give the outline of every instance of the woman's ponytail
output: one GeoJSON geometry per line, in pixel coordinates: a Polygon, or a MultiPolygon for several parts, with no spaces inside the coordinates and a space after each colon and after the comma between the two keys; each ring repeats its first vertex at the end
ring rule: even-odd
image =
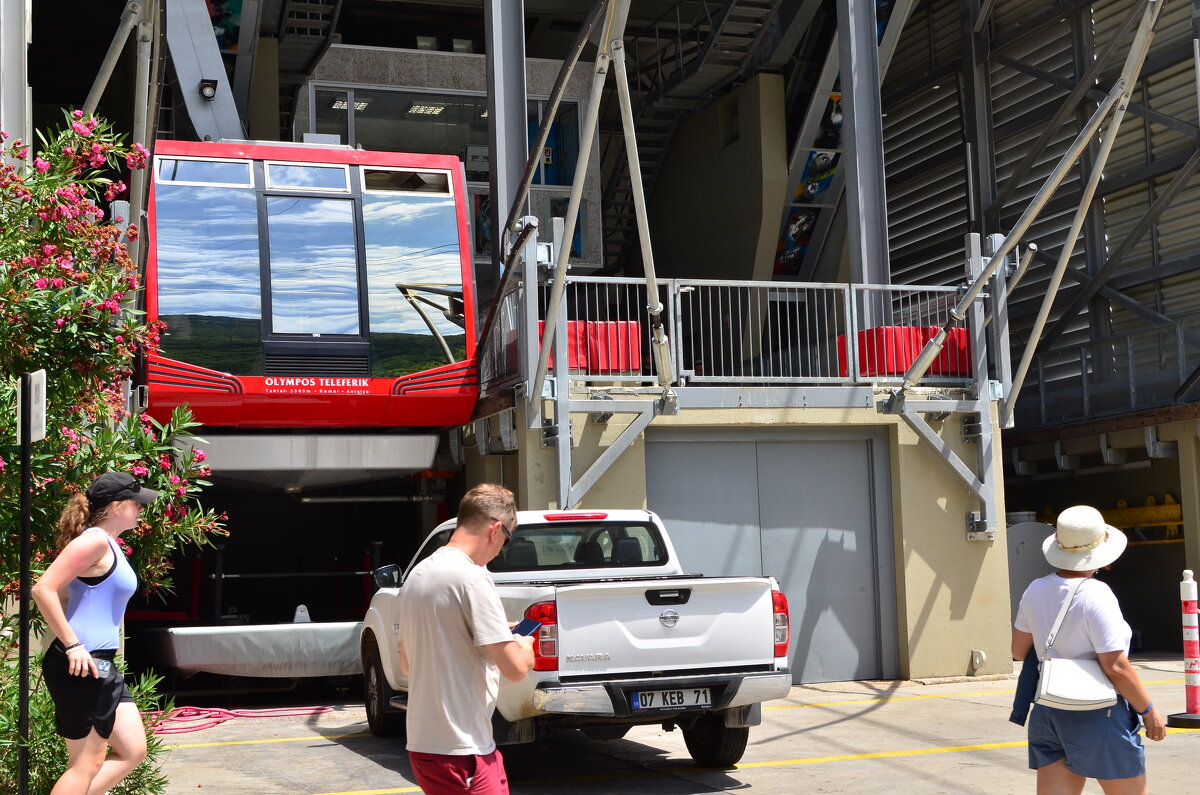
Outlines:
{"type": "Polygon", "coordinates": [[[92,513],[86,495],[82,493],[77,493],[72,496],[60,515],[58,526],[57,545],[60,550],[78,536],[91,524],[92,513]]]}

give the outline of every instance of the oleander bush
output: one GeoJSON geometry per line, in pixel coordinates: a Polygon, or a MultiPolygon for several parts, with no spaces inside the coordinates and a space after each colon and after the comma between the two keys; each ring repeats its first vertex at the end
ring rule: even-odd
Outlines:
{"type": "MultiPolygon", "coordinates": [[[[141,278],[125,244],[137,237],[138,227],[107,217],[101,206],[126,192],[120,169],[145,169],[150,153],[138,143],[127,147],[108,122],[77,110],[64,112],[65,124],[58,132],[39,133],[40,145],[34,154],[28,144],[0,132],[0,612],[9,614],[8,631],[0,633],[0,793],[16,779],[17,679],[17,631],[11,619],[20,579],[20,467],[16,405],[20,376],[43,368],[47,374],[47,438],[33,444],[31,467],[32,574],[35,579],[54,558],[57,516],[68,499],[104,471],[124,470],[165,495],[143,511],[141,524],[120,538],[145,595],[171,588],[171,554],[180,547],[207,544],[214,535],[223,534],[222,516],[204,508],[198,498],[210,473],[203,452],[190,440],[197,425],[186,408],[177,409],[165,424],[130,412],[124,392],[137,358],[157,349],[162,325],[148,322],[137,308],[141,278]]],[[[52,706],[35,667],[31,711],[31,780],[53,783],[66,761],[63,745],[53,733],[52,706]]],[[[160,792],[165,783],[154,764],[115,792],[160,792]]],[[[133,684],[139,703],[152,703],[158,678],[148,676],[133,684]]],[[[49,791],[41,782],[31,792],[49,791]]]]}

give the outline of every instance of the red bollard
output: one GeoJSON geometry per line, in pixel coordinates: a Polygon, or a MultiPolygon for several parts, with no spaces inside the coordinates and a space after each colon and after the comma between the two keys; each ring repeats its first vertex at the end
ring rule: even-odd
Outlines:
{"type": "Polygon", "coordinates": [[[1180,589],[1182,604],[1182,626],[1185,663],[1184,667],[1185,677],[1186,712],[1168,715],[1167,726],[1182,728],[1200,728],[1200,622],[1198,622],[1197,587],[1192,570],[1184,570],[1180,589]]]}

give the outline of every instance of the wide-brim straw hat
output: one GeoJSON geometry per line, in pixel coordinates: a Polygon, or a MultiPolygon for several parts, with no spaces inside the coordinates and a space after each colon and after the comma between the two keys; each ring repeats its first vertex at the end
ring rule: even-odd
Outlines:
{"type": "Polygon", "coordinates": [[[1098,569],[1110,564],[1120,557],[1127,545],[1127,537],[1122,531],[1107,524],[1098,510],[1089,506],[1081,505],[1068,508],[1059,514],[1056,523],[1056,531],[1043,542],[1043,552],[1047,561],[1058,570],[1083,571],[1098,569]]]}

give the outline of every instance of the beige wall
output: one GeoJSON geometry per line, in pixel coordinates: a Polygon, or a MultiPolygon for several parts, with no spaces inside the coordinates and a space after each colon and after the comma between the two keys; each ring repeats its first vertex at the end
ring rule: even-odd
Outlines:
{"type": "MultiPolygon", "coordinates": [[[[896,416],[881,414],[873,407],[839,409],[795,408],[781,409],[696,409],[654,419],[654,426],[766,426],[795,427],[888,426],[897,591],[896,600],[901,676],[908,678],[1011,673],[1007,546],[1002,529],[995,542],[967,542],[965,514],[979,509],[973,497],[939,455],[896,416]],[[985,651],[987,663],[977,670],[970,668],[971,650],[985,651]]],[[[557,507],[556,450],[540,445],[540,432],[524,432],[519,453],[505,457],[505,471],[514,464],[519,470],[517,492],[522,508],[557,507]]],[[[646,507],[646,483],[644,437],[639,437],[576,507],[646,507]]],[[[602,426],[579,415],[573,416],[573,475],[576,480],[629,420],[618,414],[602,426]]],[[[962,444],[960,421],[953,416],[934,428],[971,468],[975,467],[975,447],[962,444]]],[[[994,448],[994,472],[1002,472],[998,443],[994,448]]],[[[999,516],[1004,514],[1002,483],[998,482],[999,516]]]]}
{"type": "Polygon", "coordinates": [[[782,76],[762,73],[692,117],[684,117],[678,127],[651,197],[649,211],[657,272],[664,277],[747,279],[770,279],[778,237],[787,172],[782,76]]]}

